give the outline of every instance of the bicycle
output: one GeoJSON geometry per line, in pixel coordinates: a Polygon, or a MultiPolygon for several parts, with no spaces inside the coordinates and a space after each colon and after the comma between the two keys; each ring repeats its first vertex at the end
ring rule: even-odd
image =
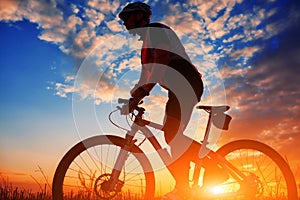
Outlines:
{"type": "MultiPolygon", "coordinates": [[[[148,127],[162,130],[162,125],[143,119],[145,109],[139,105],[131,115],[134,121],[124,137],[113,135],[100,135],[85,139],[74,146],[67,152],[60,162],[54,175],[52,188],[53,200],[80,199],[142,199],[149,200],[154,199],[155,193],[155,176],[150,161],[140,147],[147,138],[158,153],[159,157],[166,163],[171,159],[171,155],[160,144],[155,136],[148,127]],[[141,132],[145,137],[138,145],[135,137],[137,132],[141,132]]],[[[211,123],[223,129],[227,129],[230,121],[230,116],[224,113],[229,109],[229,106],[197,106],[198,109],[206,111],[209,115],[203,141],[199,143],[201,149],[209,150],[207,157],[216,161],[226,172],[229,176],[228,180],[210,188],[205,192],[206,196],[201,195],[201,199],[279,199],[294,200],[298,199],[295,179],[289,166],[278,152],[272,148],[260,142],[252,140],[237,140],[224,145],[215,152],[207,148],[207,139],[209,135],[211,123]],[[225,117],[225,123],[220,125],[214,118],[222,116],[225,117]]],[[[203,158],[199,158],[198,155],[193,160],[196,160],[193,168],[193,174],[191,184],[195,191],[201,190],[201,171],[203,158]]],[[[111,119],[112,114],[123,109],[118,106],[116,110],[112,111],[109,115],[110,121],[117,126],[111,119]]],[[[128,100],[119,99],[119,103],[124,105],[128,104],[128,100]]],[[[198,199],[196,195],[194,199],[198,199]]]]}

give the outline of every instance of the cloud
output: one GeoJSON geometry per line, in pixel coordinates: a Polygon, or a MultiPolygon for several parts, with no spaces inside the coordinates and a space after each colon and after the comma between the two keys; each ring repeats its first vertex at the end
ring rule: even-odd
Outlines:
{"type": "Polygon", "coordinates": [[[0,2],[0,20],[9,21],[18,21],[23,19],[23,17],[21,13],[20,13],[18,9],[19,7],[20,1],[7,0],[3,0],[1,1],[0,2]]]}
{"type": "Polygon", "coordinates": [[[63,98],[67,98],[67,95],[71,93],[75,92],[74,87],[71,85],[69,85],[61,83],[55,83],[55,85],[56,95],[63,98]]]}
{"type": "MultiPolygon", "coordinates": [[[[34,1],[30,0],[22,1],[13,0],[11,1],[1,1],[1,20],[10,21],[18,21],[23,19],[27,19],[31,22],[36,23],[41,30],[40,39],[57,44],[62,51],[78,58],[84,58],[101,40],[102,30],[110,34],[122,31],[122,27],[119,22],[116,16],[120,8],[120,2],[116,1],[96,0],[91,0],[84,4],[78,5],[70,4],[73,14],[68,14],[57,5],[56,1],[34,1]],[[105,22],[106,26],[99,29],[102,22],[105,22]]],[[[257,29],[257,26],[267,19],[276,14],[277,10],[275,8],[268,11],[258,6],[253,10],[258,14],[253,15],[253,11],[244,7],[241,0],[217,0],[206,2],[202,2],[191,0],[184,6],[178,3],[168,3],[170,14],[167,12],[163,20],[176,30],[181,35],[191,35],[200,42],[200,47],[205,48],[206,53],[213,50],[213,45],[203,39],[215,40],[227,36],[231,37],[222,39],[226,43],[235,41],[244,38],[244,42],[257,39],[264,36],[268,33],[268,38],[277,33],[281,29],[275,24],[267,24],[264,29],[257,29]],[[240,5],[245,10],[244,14],[239,14],[235,15],[233,11],[240,5]],[[232,34],[237,28],[243,27],[245,33],[232,34]],[[186,12],[185,8],[190,9],[191,12],[186,12]]],[[[215,48],[220,48],[216,45],[215,48]]]]}
{"type": "Polygon", "coordinates": [[[100,25],[100,24],[104,19],[105,18],[103,13],[99,12],[98,11],[98,10],[91,8],[86,8],[84,9],[85,15],[85,16],[88,20],[89,23],[90,21],[90,26],[91,28],[95,28],[95,27],[100,25]]]}
{"type": "Polygon", "coordinates": [[[289,159],[294,159],[298,156],[296,152],[298,152],[300,143],[299,137],[300,125],[299,127],[300,111],[300,94],[299,90],[300,80],[297,75],[300,73],[300,62],[299,58],[300,48],[300,41],[298,36],[300,32],[299,26],[293,26],[285,31],[284,35],[278,38],[279,48],[265,50],[260,59],[255,62],[249,67],[243,70],[233,69],[229,67],[222,70],[222,75],[229,77],[225,82],[228,101],[233,108],[231,112],[233,118],[230,135],[226,139],[247,138],[252,138],[264,141],[284,154],[289,156],[289,159]],[[290,152],[291,148],[295,152],[290,152]]]}
{"type": "Polygon", "coordinates": [[[113,32],[119,32],[123,30],[121,25],[119,24],[117,19],[114,20],[106,22],[107,27],[113,32]]]}
{"type": "Polygon", "coordinates": [[[98,10],[104,13],[112,12],[115,13],[119,7],[120,5],[121,4],[117,1],[98,0],[89,0],[88,3],[89,6],[98,10]]]}
{"type": "Polygon", "coordinates": [[[68,34],[73,34],[77,31],[76,28],[77,25],[82,25],[83,23],[82,19],[73,15],[72,15],[67,18],[64,28],[57,26],[53,28],[45,29],[43,30],[41,36],[40,34],[39,39],[58,44],[63,44],[68,36],[68,34]]]}
{"type": "MultiPolygon", "coordinates": [[[[89,99],[94,101],[95,104],[106,103],[110,102],[121,96],[128,98],[130,89],[134,86],[134,82],[138,79],[138,75],[140,68],[140,60],[134,52],[136,48],[134,44],[128,44],[123,35],[107,35],[102,37],[102,41],[93,49],[83,61],[76,75],[66,76],[64,82],[56,83],[55,85],[56,95],[65,98],[73,94],[81,100],[89,99]],[[128,47],[133,45],[133,50],[128,47]],[[127,79],[129,75],[131,79],[127,79]],[[124,42],[117,42],[122,41],[124,42]]],[[[81,34],[88,34],[88,32],[84,32],[81,34]]],[[[86,39],[86,36],[82,37],[86,39]]]]}
{"type": "MultiPolygon", "coordinates": [[[[88,53],[104,38],[97,33],[100,25],[106,18],[109,13],[114,13],[118,7],[119,2],[99,1],[88,1],[86,5],[79,5],[71,4],[70,6],[73,13],[68,13],[64,10],[62,8],[69,5],[59,6],[55,0],[51,1],[41,0],[42,1],[28,0],[21,1],[17,0],[5,0],[0,2],[0,20],[5,21],[9,23],[19,21],[26,19],[33,23],[37,24],[40,31],[39,39],[56,44],[64,53],[69,54],[75,58],[81,59],[88,55],[88,53]]],[[[109,28],[106,30],[116,31],[121,29],[115,24],[117,23],[113,21],[109,23],[109,28]]]]}
{"type": "MultiPolygon", "coordinates": [[[[193,39],[198,42],[198,45],[194,47],[194,51],[200,54],[204,53],[207,58],[209,54],[215,55],[214,60],[218,63],[236,61],[234,66],[242,68],[248,67],[250,60],[266,46],[264,46],[267,40],[283,31],[285,26],[282,22],[277,20],[277,23],[270,19],[276,15],[279,9],[275,8],[267,10],[261,5],[250,6],[240,0],[238,1],[233,0],[219,1],[219,0],[204,2],[190,0],[188,3],[193,6],[188,8],[189,12],[186,12],[184,8],[178,4],[170,5],[170,11],[172,11],[173,15],[166,15],[163,20],[167,22],[179,35],[182,39],[186,35],[192,36],[193,39]],[[196,50],[198,46],[204,50],[202,51],[196,50]]],[[[189,47],[189,43],[184,43],[185,46],[189,47]]],[[[223,68],[221,64],[218,68],[223,68]]]]}
{"type": "Polygon", "coordinates": [[[230,37],[231,38],[225,39],[223,41],[223,43],[228,43],[235,42],[240,39],[244,38],[244,35],[240,34],[237,34],[230,37]]]}
{"type": "Polygon", "coordinates": [[[126,87],[126,82],[120,85],[113,84],[109,79],[111,78],[101,77],[100,81],[97,77],[85,77],[84,80],[79,82],[80,83],[75,83],[75,77],[71,76],[67,76],[65,80],[70,80],[63,83],[55,83],[56,95],[63,98],[67,98],[70,95],[76,94],[72,98],[80,98],[75,100],[86,100],[86,99],[94,101],[95,106],[105,102],[108,103],[122,96],[127,97],[129,92],[128,91],[128,87],[126,87]]]}
{"type": "Polygon", "coordinates": [[[231,55],[232,59],[238,60],[238,59],[242,58],[242,59],[247,61],[248,60],[253,57],[254,54],[260,50],[262,49],[257,46],[253,46],[251,47],[245,47],[241,49],[233,50],[232,51],[230,57],[231,55]]]}
{"type": "Polygon", "coordinates": [[[52,28],[50,27],[61,25],[63,12],[57,8],[57,5],[55,1],[36,1],[26,0],[22,1],[18,0],[5,0],[0,3],[1,8],[0,13],[0,20],[7,21],[19,21],[25,19],[25,18],[29,20],[33,23],[36,23],[40,28],[45,29],[52,28]]]}
{"type": "MultiPolygon", "coordinates": [[[[249,80],[241,86],[232,85],[234,81],[244,81],[243,76],[251,72],[261,73],[257,68],[251,65],[250,61],[259,52],[263,52],[265,42],[282,31],[288,26],[277,20],[269,20],[276,18],[279,8],[266,9],[264,5],[246,6],[245,1],[239,0],[216,0],[204,2],[189,0],[186,4],[174,3],[164,4],[168,11],[162,16],[158,13],[153,13],[155,17],[169,25],[178,33],[195,64],[206,77],[206,83],[212,87],[216,79],[227,78],[229,93],[239,93],[240,101],[244,102],[244,96],[238,92],[244,88],[255,92],[258,87],[265,88],[275,81],[277,77],[271,77],[261,80],[255,80],[255,85],[249,80]],[[221,69],[221,73],[214,68],[221,69]]],[[[120,55],[122,55],[121,51],[128,52],[130,48],[140,45],[135,43],[136,38],[115,34],[124,31],[117,17],[117,13],[122,6],[119,1],[91,0],[81,4],[70,3],[70,11],[66,12],[60,4],[60,1],[48,1],[44,0],[38,1],[27,0],[23,1],[13,0],[0,2],[0,17],[1,21],[13,22],[28,19],[31,23],[36,23],[40,31],[39,39],[54,43],[65,53],[81,60],[94,52],[97,66],[106,66],[111,63],[114,69],[109,71],[109,78],[117,79],[121,72],[130,68],[137,71],[140,64],[137,57],[127,58],[122,61],[116,62],[120,55]],[[127,40],[129,44],[134,46],[123,47],[127,40]],[[103,47],[95,53],[94,49],[99,46],[103,47]],[[103,56],[103,52],[110,52],[103,56]],[[114,42],[108,39],[115,38],[114,42]],[[114,52],[109,49],[114,48],[114,52]]],[[[65,97],[69,92],[80,92],[69,87],[64,83],[57,83],[58,95],[65,97]]],[[[299,14],[291,11],[292,19],[299,14]]],[[[103,88],[111,88],[109,81],[103,88]]],[[[265,69],[269,73],[264,64],[259,70],[265,69]]],[[[239,108],[247,105],[240,102],[239,108]]],[[[151,2],[152,6],[158,4],[158,2],[151,2]]],[[[268,2],[267,5],[273,5],[272,2],[268,2]]],[[[286,24],[292,24],[291,20],[286,24]]],[[[93,84],[88,83],[85,87],[93,84]]],[[[86,94],[82,96],[90,96],[86,94]]]]}
{"type": "Polygon", "coordinates": [[[222,77],[226,79],[238,76],[242,76],[244,77],[251,69],[251,67],[244,68],[232,69],[228,67],[224,67],[223,69],[222,67],[221,73],[220,71],[222,77]]]}
{"type": "MultiPolygon", "coordinates": [[[[240,65],[244,68],[238,68],[234,66],[226,66],[222,68],[221,73],[225,80],[226,91],[229,103],[233,109],[231,112],[234,118],[232,125],[230,136],[226,137],[227,139],[242,138],[253,138],[268,142],[270,145],[279,149],[284,153],[288,153],[287,145],[291,149],[299,149],[299,126],[297,121],[300,117],[299,99],[300,95],[298,87],[300,83],[298,77],[294,74],[299,74],[299,56],[300,51],[299,46],[299,26],[294,26],[290,24],[288,26],[281,23],[272,22],[264,28],[269,31],[263,33],[261,38],[270,39],[272,34],[278,34],[280,27],[285,27],[284,32],[281,36],[278,36],[271,40],[271,45],[265,49],[260,49],[260,55],[258,59],[250,64],[244,65],[240,65]]],[[[254,49],[248,51],[248,58],[251,59],[258,48],[254,49]]],[[[283,20],[289,23],[297,21],[293,14],[293,21],[289,18],[283,20]]],[[[238,50],[235,56],[244,55],[245,52],[238,50]]],[[[296,155],[289,153],[289,155],[295,157],[296,155]]]]}

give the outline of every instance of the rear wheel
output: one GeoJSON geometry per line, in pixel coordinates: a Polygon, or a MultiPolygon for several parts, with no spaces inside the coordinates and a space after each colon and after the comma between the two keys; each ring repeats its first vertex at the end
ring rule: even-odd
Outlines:
{"type": "Polygon", "coordinates": [[[52,190],[53,200],[80,199],[84,200],[105,199],[133,199],[137,200],[152,199],[154,195],[154,187],[155,183],[154,179],[154,175],[151,171],[151,166],[148,159],[138,147],[134,145],[129,151],[130,151],[128,158],[125,163],[118,180],[113,189],[108,190],[106,189],[110,178],[113,167],[121,148],[125,143],[125,139],[115,136],[94,136],[96,137],[89,138],[79,143],[69,150],[60,162],[56,170],[53,181],[52,190]]]}
{"type": "Polygon", "coordinates": [[[229,162],[249,178],[252,183],[245,186],[239,183],[232,177],[226,182],[216,188],[215,193],[221,197],[222,197],[222,193],[234,194],[235,197],[218,198],[221,199],[248,199],[277,200],[298,200],[296,183],[292,172],[289,166],[285,161],[280,154],[270,147],[262,143],[251,140],[239,140],[226,144],[216,152],[221,155],[229,162]]]}

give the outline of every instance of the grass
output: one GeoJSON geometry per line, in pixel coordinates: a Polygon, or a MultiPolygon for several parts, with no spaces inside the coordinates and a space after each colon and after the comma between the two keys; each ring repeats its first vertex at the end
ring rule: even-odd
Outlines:
{"type": "MultiPolygon", "coordinates": [[[[20,187],[14,186],[12,182],[10,182],[8,177],[4,177],[0,172],[0,200],[52,200],[51,186],[42,169],[41,170],[40,166],[38,172],[42,173],[46,183],[42,186],[34,177],[30,175],[30,176],[36,183],[39,187],[39,191],[37,192],[33,192],[33,191],[29,189],[25,189],[20,187]]],[[[93,200],[98,199],[92,193],[88,192],[78,191],[80,192],[71,192],[67,194],[64,198],[64,200],[93,200]]],[[[123,192],[117,195],[112,199],[117,200],[141,200],[141,198],[132,194],[129,192],[123,192]]],[[[86,190],[89,191],[91,190],[86,190]]]]}
{"type": "MultiPolygon", "coordinates": [[[[3,200],[52,200],[52,197],[51,192],[47,191],[47,187],[46,183],[45,186],[41,191],[37,192],[32,192],[31,190],[25,189],[19,189],[21,188],[15,186],[6,179],[5,181],[3,178],[1,183],[0,181],[0,199],[3,200]]],[[[79,193],[69,193],[65,198],[65,200],[92,200],[96,198],[94,197],[93,197],[89,194],[79,193]]],[[[122,193],[114,198],[114,199],[121,200],[142,200],[138,197],[134,197],[132,194],[128,193],[122,193]]]]}
{"type": "Polygon", "coordinates": [[[47,192],[45,186],[45,190],[44,190],[40,192],[33,192],[29,190],[23,189],[19,189],[18,187],[14,187],[11,183],[6,182],[4,183],[0,183],[0,199],[5,200],[52,200],[52,199],[51,195],[47,192]]]}
{"type": "MultiPolygon", "coordinates": [[[[37,192],[32,192],[31,190],[27,189],[20,188],[15,186],[6,178],[6,179],[1,176],[0,187],[0,200],[52,200],[52,195],[48,188],[48,191],[47,188],[48,184],[45,184],[43,188],[41,185],[39,185],[40,190],[37,192]]],[[[77,193],[69,193],[65,198],[65,200],[92,200],[96,198],[90,195],[92,194],[81,192],[77,193]]],[[[129,193],[124,192],[122,193],[117,195],[114,199],[119,200],[141,200],[141,198],[133,196],[133,195],[129,193]]],[[[298,186],[300,191],[300,185],[298,182],[298,186]]]]}
{"type": "MultiPolygon", "coordinates": [[[[51,193],[50,193],[45,190],[44,190],[40,192],[36,192],[34,193],[29,190],[24,189],[20,189],[17,187],[13,187],[13,185],[11,184],[0,184],[0,199],[3,200],[52,200],[52,198],[51,193]]],[[[96,199],[87,194],[82,194],[78,193],[80,194],[68,194],[68,196],[64,199],[69,200],[89,200],[96,199]]],[[[137,197],[133,197],[132,195],[128,194],[120,194],[122,195],[118,195],[115,199],[122,200],[141,200],[141,199],[137,197]]]]}

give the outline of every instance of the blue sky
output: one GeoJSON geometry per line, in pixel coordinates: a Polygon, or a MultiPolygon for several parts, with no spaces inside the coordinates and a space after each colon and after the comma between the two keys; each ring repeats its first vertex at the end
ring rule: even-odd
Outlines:
{"type": "MultiPolygon", "coordinates": [[[[118,13],[127,1],[90,0],[80,3],[63,0],[40,1],[28,0],[23,1],[11,0],[1,0],[0,5],[0,54],[1,86],[0,143],[1,157],[0,171],[10,175],[16,172],[22,172],[33,175],[37,165],[41,165],[49,175],[53,172],[59,159],[68,148],[83,137],[95,134],[99,127],[103,132],[107,125],[97,123],[89,126],[87,117],[92,114],[87,111],[80,120],[72,118],[84,112],[80,106],[88,101],[87,106],[93,105],[91,112],[97,110],[96,121],[102,118],[111,108],[117,94],[128,98],[130,70],[137,74],[139,67],[138,53],[131,52],[127,55],[125,50],[130,51],[128,40],[139,48],[135,38],[129,35],[116,17],[118,13]],[[94,70],[104,70],[108,63],[115,63],[111,68],[106,68],[109,73],[104,76],[99,90],[95,89],[97,77],[86,77],[78,82],[82,84],[75,85],[77,72],[89,61],[97,58],[94,70]],[[81,133],[81,123],[83,123],[85,134],[81,133]],[[125,57],[118,56],[123,50],[125,57]],[[112,87],[116,82],[120,84],[116,87],[112,87]]],[[[180,37],[193,62],[203,74],[207,89],[203,100],[203,104],[213,102],[211,94],[215,100],[223,88],[216,87],[220,84],[224,87],[228,103],[232,108],[231,114],[234,118],[230,132],[219,139],[224,143],[237,138],[250,138],[265,141],[280,151],[294,161],[293,168],[299,173],[300,160],[299,155],[293,154],[289,149],[294,148],[299,153],[300,140],[299,131],[299,57],[300,51],[299,0],[270,0],[262,1],[226,0],[200,1],[196,0],[178,1],[148,1],[153,11],[152,21],[159,21],[171,26],[180,37]]],[[[155,94],[149,99],[151,103],[162,99],[155,94]]]]}

